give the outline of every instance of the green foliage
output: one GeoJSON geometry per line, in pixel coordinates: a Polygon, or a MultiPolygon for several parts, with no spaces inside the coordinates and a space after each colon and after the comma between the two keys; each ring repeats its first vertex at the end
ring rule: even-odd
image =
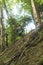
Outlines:
{"type": "Polygon", "coordinates": [[[17,0],[17,3],[22,2],[23,3],[22,7],[23,5],[22,9],[23,8],[29,12],[30,12],[31,8],[30,10],[30,4],[29,0],[17,0]]]}
{"type": "Polygon", "coordinates": [[[43,11],[43,0],[35,0],[35,3],[38,10],[43,11]]]}
{"type": "Polygon", "coordinates": [[[8,43],[11,43],[12,41],[19,40],[22,36],[23,30],[22,25],[24,24],[20,24],[23,22],[16,21],[16,19],[12,17],[10,17],[7,21],[9,26],[6,26],[6,31],[8,34],[8,43]]]}
{"type": "MultiPolygon", "coordinates": [[[[21,30],[23,30],[24,29],[25,22],[24,22],[27,16],[25,16],[24,17],[22,16],[21,19],[18,20],[17,17],[16,18],[14,18],[15,16],[13,16],[13,14],[12,14],[12,8],[13,8],[13,6],[15,6],[16,4],[22,3],[22,7],[20,8],[20,10],[19,10],[19,14],[21,13],[22,9],[24,9],[26,12],[30,13],[31,12],[31,8],[30,8],[30,0],[0,0],[0,2],[3,5],[3,7],[6,10],[6,12],[11,13],[8,15],[8,20],[7,20],[8,26],[6,26],[6,31],[8,33],[8,42],[11,42],[12,40],[19,39],[20,37],[19,37],[19,33],[17,32],[17,28],[19,28],[20,27],[21,30]]],[[[34,0],[35,1],[36,6],[38,10],[42,7],[42,4],[43,4],[43,0],[34,0]],[[40,7],[40,8],[39,7],[40,7]]],[[[18,17],[19,17],[19,16],[18,17]]],[[[20,30],[19,31],[20,31],[20,30]]]]}
{"type": "Polygon", "coordinates": [[[38,64],[39,65],[43,65],[43,59],[41,59],[38,64]]]}
{"type": "Polygon", "coordinates": [[[43,4],[43,0],[35,0],[36,4],[39,4],[37,5],[41,4],[40,5],[43,4]]]}
{"type": "Polygon", "coordinates": [[[6,25],[6,30],[5,31],[7,32],[8,36],[8,42],[10,45],[11,41],[11,28],[7,26],[6,25]]]}

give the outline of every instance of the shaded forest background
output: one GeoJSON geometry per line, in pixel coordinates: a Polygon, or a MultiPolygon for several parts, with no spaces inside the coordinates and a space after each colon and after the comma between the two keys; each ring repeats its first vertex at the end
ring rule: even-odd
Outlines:
{"type": "Polygon", "coordinates": [[[6,0],[0,0],[0,65],[40,65],[38,64],[43,65],[43,0],[8,0],[10,1],[6,0]]]}

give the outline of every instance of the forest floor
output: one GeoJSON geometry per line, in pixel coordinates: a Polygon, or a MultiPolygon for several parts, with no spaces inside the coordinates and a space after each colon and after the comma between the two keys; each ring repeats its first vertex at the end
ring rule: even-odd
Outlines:
{"type": "Polygon", "coordinates": [[[14,43],[8,48],[3,52],[0,54],[0,65],[43,65],[43,28],[39,29],[41,30],[35,31],[37,30],[32,31],[28,34],[26,36],[25,35],[23,39],[18,41],[14,44],[14,43]]]}

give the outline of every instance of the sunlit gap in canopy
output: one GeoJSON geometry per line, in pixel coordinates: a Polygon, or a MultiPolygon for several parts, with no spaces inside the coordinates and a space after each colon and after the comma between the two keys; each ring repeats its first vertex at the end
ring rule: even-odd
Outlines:
{"type": "Polygon", "coordinates": [[[30,32],[30,31],[35,29],[36,28],[35,24],[33,20],[31,20],[30,23],[29,23],[24,27],[25,33],[25,34],[30,32]]]}
{"type": "Polygon", "coordinates": [[[6,26],[10,27],[9,26],[9,24],[7,22],[8,17],[5,9],[3,9],[3,23],[6,29],[6,26]]]}
{"type": "MultiPolygon", "coordinates": [[[[13,6],[13,8],[12,12],[14,13],[15,17],[16,17],[20,18],[25,16],[30,17],[32,18],[32,15],[26,11],[25,12],[24,8],[22,8],[23,3],[25,5],[24,3],[20,1],[17,5],[17,2],[15,6],[13,6]]],[[[33,19],[30,21],[31,22],[27,24],[24,28],[25,33],[29,33],[31,30],[35,29],[35,24],[33,20],[33,19]]]]}
{"type": "MultiPolygon", "coordinates": [[[[25,10],[22,6],[22,5],[25,6],[27,4],[24,4],[24,3],[20,1],[19,3],[13,4],[11,12],[13,16],[17,19],[21,19],[20,18],[25,16],[30,17],[32,17],[30,13],[25,10]]],[[[27,33],[34,29],[35,29],[35,25],[33,19],[27,24],[26,25],[24,28],[25,33],[27,33]]],[[[4,12],[4,16],[7,17],[6,14],[5,10],[4,12]]]]}
{"type": "Polygon", "coordinates": [[[25,3],[24,5],[24,3],[20,1],[19,3],[14,4],[12,8],[12,12],[15,17],[16,18],[20,18],[25,16],[29,13],[22,7],[26,5],[25,3]]]}

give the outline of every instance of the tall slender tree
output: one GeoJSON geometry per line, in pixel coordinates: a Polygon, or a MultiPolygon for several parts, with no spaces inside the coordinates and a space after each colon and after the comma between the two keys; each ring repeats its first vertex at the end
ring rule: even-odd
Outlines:
{"type": "Polygon", "coordinates": [[[4,29],[3,18],[3,9],[1,4],[0,9],[0,15],[1,13],[0,18],[0,23],[1,27],[0,28],[1,40],[0,41],[1,41],[0,45],[2,46],[0,47],[4,49],[5,48],[5,44],[4,33],[5,33],[4,29]]]}
{"type": "Polygon", "coordinates": [[[31,7],[32,15],[34,19],[36,25],[36,27],[39,22],[40,24],[39,16],[35,5],[34,0],[30,0],[31,7]]]}

